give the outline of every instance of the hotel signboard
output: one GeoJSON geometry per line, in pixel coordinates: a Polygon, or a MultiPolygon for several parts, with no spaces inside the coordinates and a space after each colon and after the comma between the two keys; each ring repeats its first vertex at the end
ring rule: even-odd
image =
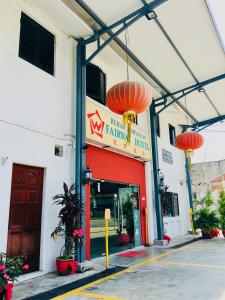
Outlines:
{"type": "Polygon", "coordinates": [[[150,136],[145,132],[138,126],[134,124],[132,127],[131,141],[129,145],[126,141],[127,137],[127,126],[124,126],[122,116],[117,115],[111,112],[105,107],[91,100],[87,99],[86,112],[86,132],[87,142],[100,146],[104,148],[111,148],[113,151],[145,161],[151,160],[151,151],[150,136]]]}

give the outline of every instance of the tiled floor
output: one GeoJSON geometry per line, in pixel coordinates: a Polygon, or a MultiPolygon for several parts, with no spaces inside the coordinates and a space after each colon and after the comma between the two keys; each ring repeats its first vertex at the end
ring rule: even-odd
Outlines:
{"type": "Polygon", "coordinates": [[[196,300],[225,300],[225,287],[224,283],[225,273],[225,242],[224,238],[215,238],[211,240],[200,240],[194,243],[175,249],[164,249],[164,252],[138,261],[130,267],[116,274],[107,277],[100,281],[96,281],[87,285],[56,297],[54,300],[86,300],[91,299],[114,300],[187,300],[193,299],[196,300]]]}
{"type": "MultiPolygon", "coordinates": [[[[80,279],[100,272],[105,269],[105,258],[101,257],[93,260],[94,268],[93,270],[84,273],[74,274],[67,276],[59,276],[55,273],[50,273],[40,277],[22,282],[17,284],[14,288],[13,296],[13,300],[19,299],[23,299],[30,296],[41,293],[80,279]]],[[[192,240],[196,238],[191,235],[186,235],[177,238],[170,244],[163,247],[159,246],[152,246],[148,248],[141,247],[135,248],[135,251],[140,250],[145,252],[144,257],[140,257],[126,258],[115,255],[110,255],[110,266],[123,266],[128,267],[135,264],[140,261],[147,258],[163,253],[172,247],[185,242],[192,240]]]]}

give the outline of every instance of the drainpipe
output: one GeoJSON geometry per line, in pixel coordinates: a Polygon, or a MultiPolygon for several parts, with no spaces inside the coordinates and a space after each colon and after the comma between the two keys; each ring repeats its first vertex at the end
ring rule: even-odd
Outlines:
{"type": "Polygon", "coordinates": [[[192,181],[191,174],[189,168],[189,163],[188,158],[185,158],[185,164],[186,172],[187,184],[189,199],[190,212],[189,210],[190,218],[191,228],[193,235],[195,232],[193,221],[193,198],[192,185],[192,181]]]}
{"type": "Polygon", "coordinates": [[[77,46],[77,65],[76,92],[75,106],[76,112],[76,130],[75,128],[76,136],[76,151],[75,174],[75,179],[77,187],[81,197],[81,202],[83,206],[84,213],[81,218],[81,225],[84,233],[83,246],[80,246],[77,250],[77,261],[81,262],[85,261],[86,245],[86,194],[85,183],[83,179],[86,166],[86,68],[85,64],[86,54],[86,46],[82,43],[82,39],[79,39],[77,46]]]}
{"type": "Polygon", "coordinates": [[[159,168],[158,151],[157,130],[156,126],[157,116],[155,108],[155,104],[154,101],[153,101],[150,107],[150,115],[151,133],[152,153],[153,173],[154,183],[154,187],[155,207],[156,212],[157,230],[157,239],[160,241],[164,240],[163,239],[163,221],[161,204],[161,200],[159,188],[160,181],[159,174],[159,168]]]}
{"type": "Polygon", "coordinates": [[[185,161],[186,174],[187,182],[188,191],[189,199],[189,204],[191,209],[193,210],[193,200],[192,185],[192,181],[191,174],[189,170],[189,165],[188,158],[186,158],[185,161]]]}

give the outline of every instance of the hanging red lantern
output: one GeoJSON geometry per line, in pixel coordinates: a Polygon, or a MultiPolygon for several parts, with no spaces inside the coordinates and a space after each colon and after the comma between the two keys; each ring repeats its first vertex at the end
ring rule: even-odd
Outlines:
{"type": "Polygon", "coordinates": [[[138,113],[141,113],[147,110],[152,100],[152,96],[151,92],[144,84],[132,81],[124,81],[115,85],[108,90],[106,97],[106,104],[109,109],[115,113],[123,115],[123,124],[128,126],[128,133],[127,142],[130,143],[131,133],[131,129],[132,123],[136,123],[136,117],[138,113]]]}
{"type": "Polygon", "coordinates": [[[186,131],[177,136],[175,142],[176,147],[180,149],[181,150],[187,151],[191,151],[199,149],[204,143],[204,139],[202,135],[200,133],[193,131],[186,131]]]}
{"type": "Polygon", "coordinates": [[[190,153],[200,148],[204,143],[204,138],[200,133],[193,131],[186,131],[177,136],[175,142],[175,146],[181,150],[183,150],[185,151],[185,155],[189,160],[189,168],[191,163],[190,159],[190,153]]]}

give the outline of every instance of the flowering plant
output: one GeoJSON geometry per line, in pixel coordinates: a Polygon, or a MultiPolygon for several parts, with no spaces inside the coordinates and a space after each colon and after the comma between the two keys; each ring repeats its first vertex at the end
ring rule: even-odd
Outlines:
{"type": "Polygon", "coordinates": [[[54,204],[58,205],[62,205],[61,209],[58,216],[60,221],[50,236],[54,239],[58,236],[65,237],[65,243],[60,253],[60,258],[67,260],[71,258],[75,253],[76,246],[79,244],[82,244],[82,240],[83,232],[81,228],[81,217],[83,213],[83,209],[80,198],[77,188],[75,184],[74,184],[69,188],[64,182],[63,186],[64,190],[64,194],[59,194],[53,197],[54,204]]]}
{"type": "Polygon", "coordinates": [[[16,278],[24,272],[24,271],[29,270],[29,266],[28,264],[24,264],[25,257],[21,256],[16,256],[11,258],[4,253],[0,253],[0,293],[3,293],[9,283],[12,283],[18,279],[16,278]]]}

